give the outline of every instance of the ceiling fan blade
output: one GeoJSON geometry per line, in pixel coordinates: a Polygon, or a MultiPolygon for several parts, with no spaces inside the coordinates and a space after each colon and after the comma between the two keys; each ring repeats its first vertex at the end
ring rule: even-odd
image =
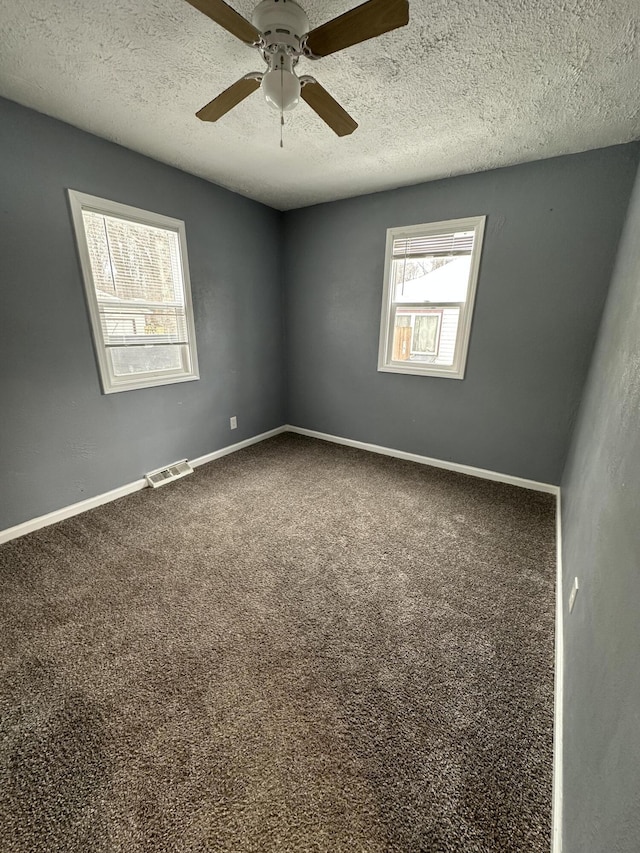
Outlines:
{"type": "Polygon", "coordinates": [[[339,136],[345,136],[350,134],[358,127],[357,123],[320,84],[315,82],[306,82],[301,91],[301,96],[305,101],[332,130],[339,136]]]}
{"type": "Polygon", "coordinates": [[[252,45],[260,40],[261,35],[257,29],[223,0],[187,0],[192,6],[202,12],[232,34],[245,43],[252,45]]]}
{"type": "Polygon", "coordinates": [[[368,1],[319,27],[311,31],[306,40],[306,47],[314,57],[323,57],[406,25],[409,20],[409,0],[368,0],[368,1]]]}
{"type": "Polygon", "coordinates": [[[248,78],[244,77],[237,81],[197,112],[196,116],[203,121],[215,122],[234,107],[260,87],[261,81],[253,77],[248,78]]]}

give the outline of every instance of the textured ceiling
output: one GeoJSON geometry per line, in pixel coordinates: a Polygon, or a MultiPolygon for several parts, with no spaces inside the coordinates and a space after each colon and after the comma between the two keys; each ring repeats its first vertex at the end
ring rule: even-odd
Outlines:
{"type": "MultiPolygon", "coordinates": [[[[194,112],[246,72],[264,69],[261,57],[182,0],[0,0],[0,95],[283,210],[412,183],[640,139],[640,2],[627,0],[411,0],[409,26],[316,62],[301,60],[297,71],[313,74],[361,124],[352,136],[340,139],[303,103],[286,116],[283,151],[279,147],[279,115],[256,93],[214,125],[197,121],[194,112]]],[[[358,4],[357,0],[310,0],[302,3],[314,27],[358,4]]],[[[230,0],[236,9],[250,19],[254,3],[250,0],[230,0]]]]}

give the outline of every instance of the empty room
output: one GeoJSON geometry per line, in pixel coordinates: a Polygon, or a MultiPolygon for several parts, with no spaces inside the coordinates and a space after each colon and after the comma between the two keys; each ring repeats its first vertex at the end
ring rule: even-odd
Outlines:
{"type": "Polygon", "coordinates": [[[640,849],[640,194],[640,8],[635,0],[420,2],[416,0],[232,0],[0,1],[0,850],[13,853],[635,853],[640,849]]]}

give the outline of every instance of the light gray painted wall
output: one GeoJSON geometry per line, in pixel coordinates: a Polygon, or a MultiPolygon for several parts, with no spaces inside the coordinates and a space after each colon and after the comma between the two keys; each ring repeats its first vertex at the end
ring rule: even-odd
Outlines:
{"type": "Polygon", "coordinates": [[[289,424],[550,483],[560,482],[572,423],[588,367],[637,162],[637,146],[623,146],[435,182],[285,213],[285,269],[289,424]],[[462,381],[376,372],[386,228],[469,216],[488,215],[466,378],[462,381]]]}
{"type": "Polygon", "coordinates": [[[184,457],[195,457],[283,424],[282,331],[280,265],[281,213],[7,101],[0,101],[0,288],[0,530],[139,478],[144,472],[184,457]],[[186,224],[201,380],[193,382],[106,395],[101,393],[66,195],[67,187],[185,220],[186,224]],[[229,431],[229,415],[238,415],[239,429],[229,431]]]}
{"type": "Polygon", "coordinates": [[[597,344],[562,485],[564,620],[564,853],[636,853],[640,848],[640,175],[639,171],[597,344]],[[580,587],[572,615],[565,603],[574,577],[579,576],[580,587]]]}

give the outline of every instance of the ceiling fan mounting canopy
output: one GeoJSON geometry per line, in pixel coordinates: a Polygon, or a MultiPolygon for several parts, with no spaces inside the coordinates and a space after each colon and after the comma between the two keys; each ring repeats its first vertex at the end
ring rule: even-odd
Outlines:
{"type": "Polygon", "coordinates": [[[315,60],[386,33],[407,24],[409,17],[409,0],[369,0],[332,20],[310,31],[308,16],[295,0],[263,0],[256,5],[250,23],[223,0],[186,0],[192,5],[246,44],[259,50],[267,66],[266,72],[251,72],[219,95],[195,114],[203,121],[216,121],[261,86],[267,102],[282,111],[293,108],[301,97],[338,136],[351,134],[359,126],[314,78],[307,75],[299,78],[293,70],[301,57],[315,60]]]}
{"type": "Polygon", "coordinates": [[[309,20],[303,9],[293,0],[263,0],[256,7],[252,16],[252,23],[261,34],[265,47],[276,45],[288,45],[295,49],[300,50],[302,40],[309,30],[309,20]]]}

